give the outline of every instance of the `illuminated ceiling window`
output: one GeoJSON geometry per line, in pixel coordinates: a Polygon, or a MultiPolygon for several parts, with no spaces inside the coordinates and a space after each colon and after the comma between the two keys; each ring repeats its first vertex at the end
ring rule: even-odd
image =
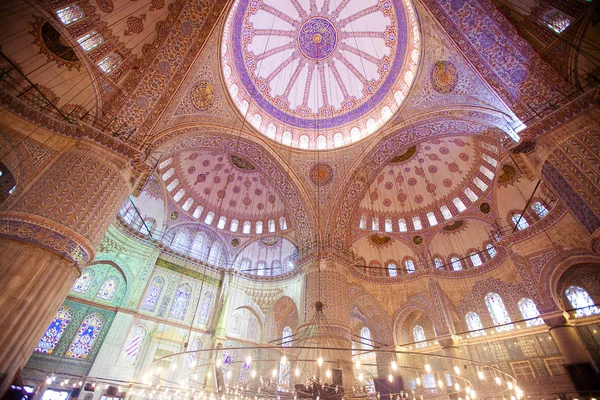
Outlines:
{"type": "Polygon", "coordinates": [[[388,275],[391,277],[396,277],[398,273],[397,272],[396,266],[394,263],[390,263],[387,268],[388,270],[388,275]]]}
{"type": "Polygon", "coordinates": [[[213,221],[215,216],[214,212],[210,211],[211,212],[208,212],[205,218],[205,219],[204,223],[208,225],[212,224],[213,221]]]}
{"type": "Polygon", "coordinates": [[[476,194],[468,187],[464,189],[464,192],[465,194],[471,202],[473,202],[477,201],[478,198],[476,194]]]}
{"type": "Polygon", "coordinates": [[[379,221],[378,217],[373,217],[372,220],[372,230],[374,231],[378,231],[379,229],[379,221]]]}
{"type": "Polygon", "coordinates": [[[443,268],[443,261],[438,257],[437,256],[434,260],[434,264],[436,269],[438,269],[442,270],[443,268]]]}
{"type": "Polygon", "coordinates": [[[182,209],[186,211],[188,211],[190,209],[194,202],[194,199],[191,197],[189,197],[182,206],[182,209]]]}
{"type": "Polygon", "coordinates": [[[497,252],[493,245],[489,243],[486,245],[486,249],[488,253],[491,258],[494,258],[497,253],[497,252]]]}
{"type": "Polygon", "coordinates": [[[255,230],[256,234],[260,234],[259,235],[263,233],[263,222],[261,221],[257,221],[255,224],[255,230]]]}
{"type": "Polygon", "coordinates": [[[519,230],[523,230],[529,227],[529,225],[525,218],[520,214],[515,214],[512,216],[512,220],[514,224],[517,228],[519,230]]]}
{"type": "Polygon", "coordinates": [[[231,222],[230,227],[230,231],[233,232],[237,232],[238,228],[239,222],[237,219],[233,219],[231,222]]]}
{"type": "Polygon", "coordinates": [[[570,286],[565,292],[565,294],[572,306],[576,311],[576,317],[583,317],[592,315],[596,314],[600,314],[600,311],[586,290],[581,287],[577,286],[570,286]]]}
{"type": "Polygon", "coordinates": [[[414,216],[412,220],[413,221],[413,225],[415,230],[421,230],[422,228],[422,224],[420,219],[418,216],[414,216]]]}
{"type": "Polygon", "coordinates": [[[287,228],[287,222],[285,217],[280,217],[279,222],[281,231],[282,230],[286,230],[287,228]]]}
{"type": "Polygon", "coordinates": [[[116,53],[111,53],[103,59],[102,60],[98,62],[98,66],[101,68],[104,73],[108,74],[115,70],[121,63],[122,59],[120,55],[116,53]]]}
{"type": "Polygon", "coordinates": [[[368,327],[362,327],[360,331],[360,336],[363,350],[369,350],[373,348],[372,342],[371,339],[371,333],[368,327]]]}
{"type": "Polygon", "coordinates": [[[409,259],[405,261],[405,266],[407,274],[408,273],[412,273],[416,271],[414,263],[411,259],[409,259]]]}
{"type": "Polygon", "coordinates": [[[454,197],[453,202],[459,212],[465,211],[466,207],[460,198],[455,198],[454,197]]]}
{"type": "Polygon", "coordinates": [[[428,221],[430,226],[434,226],[438,224],[435,214],[432,212],[428,212],[427,215],[428,221]]]}
{"type": "Polygon", "coordinates": [[[275,221],[271,219],[272,220],[268,220],[268,230],[270,233],[274,233],[276,229],[275,225],[275,221]]]}
{"type": "Polygon", "coordinates": [[[384,228],[386,233],[387,232],[392,232],[393,228],[392,227],[392,220],[390,219],[385,219],[384,228]]]}
{"type": "Polygon", "coordinates": [[[526,324],[528,327],[532,326],[541,325],[545,322],[540,318],[540,314],[535,304],[532,299],[526,298],[522,298],[517,304],[520,311],[523,317],[526,321],[526,324]]]}
{"type": "Polygon", "coordinates": [[[471,253],[470,255],[470,259],[473,265],[473,266],[477,267],[482,265],[482,261],[480,255],[477,253],[471,253]]]}
{"type": "Polygon", "coordinates": [[[172,163],[173,159],[174,158],[170,157],[159,164],[159,169],[163,169],[170,165],[172,163]]]}
{"type": "Polygon", "coordinates": [[[192,216],[194,217],[192,218],[198,219],[202,213],[203,211],[203,206],[197,206],[192,216]]]}
{"type": "Polygon", "coordinates": [[[485,175],[488,179],[493,180],[494,176],[494,173],[484,166],[480,166],[479,170],[485,175]]]}
{"type": "Polygon", "coordinates": [[[462,266],[460,259],[456,257],[454,257],[450,259],[451,263],[451,264],[454,271],[462,270],[463,269],[462,266]]]}
{"type": "Polygon", "coordinates": [[[163,181],[167,181],[170,177],[172,177],[175,171],[174,168],[171,168],[165,172],[162,176],[163,181]]]}
{"type": "Polygon", "coordinates": [[[531,205],[532,210],[536,213],[537,216],[541,218],[545,217],[548,213],[548,209],[541,203],[538,200],[531,205]]]}
{"type": "Polygon", "coordinates": [[[173,197],[173,199],[175,202],[179,202],[183,197],[185,194],[185,189],[181,188],[173,197]]]}
{"type": "Polygon", "coordinates": [[[68,25],[82,19],[85,15],[82,9],[77,5],[74,4],[63,8],[56,11],[56,14],[61,22],[65,25],[68,25]]]}
{"type": "Polygon", "coordinates": [[[249,221],[245,221],[243,225],[243,233],[246,234],[250,234],[251,230],[251,222],[249,221]]]}
{"type": "Polygon", "coordinates": [[[93,31],[76,40],[84,51],[88,52],[95,48],[103,43],[103,37],[99,32],[93,31]]]}
{"type": "Polygon", "coordinates": [[[407,225],[405,220],[404,219],[400,219],[398,220],[399,230],[401,232],[406,232],[407,230],[407,225]]]}
{"type": "Polygon", "coordinates": [[[571,21],[567,16],[556,9],[552,8],[545,12],[541,18],[542,23],[556,33],[561,34],[570,25],[571,21]]]}
{"type": "Polygon", "coordinates": [[[416,347],[422,347],[426,346],[426,342],[425,344],[426,338],[425,333],[423,327],[419,325],[415,325],[413,328],[413,337],[415,342],[417,342],[416,347]]]}
{"type": "Polygon", "coordinates": [[[221,216],[217,224],[217,228],[222,230],[223,229],[224,229],[226,224],[226,220],[227,220],[225,216],[221,216]]]}
{"type": "Polygon", "coordinates": [[[495,159],[484,153],[482,153],[482,158],[490,164],[495,167],[497,166],[497,162],[495,159]]]}
{"type": "Polygon", "coordinates": [[[452,218],[452,214],[447,206],[446,207],[445,205],[440,207],[440,210],[444,218],[447,220],[451,218],[452,218]]]}
{"type": "Polygon", "coordinates": [[[487,184],[482,181],[479,177],[475,177],[474,179],[473,177],[473,183],[482,191],[483,191],[487,190],[488,186],[487,184]]]}
{"type": "Polygon", "coordinates": [[[496,327],[497,325],[496,331],[504,331],[513,329],[513,325],[511,324],[511,320],[506,309],[502,299],[497,293],[488,293],[485,297],[485,303],[490,315],[493,322],[496,327]]]}
{"type": "Polygon", "coordinates": [[[480,318],[478,314],[474,312],[468,312],[465,317],[466,323],[472,337],[473,336],[480,336],[484,334],[483,327],[480,318]]]}
{"type": "Polygon", "coordinates": [[[174,190],[178,185],[179,184],[179,180],[176,178],[167,185],[166,190],[170,192],[174,190]]]}

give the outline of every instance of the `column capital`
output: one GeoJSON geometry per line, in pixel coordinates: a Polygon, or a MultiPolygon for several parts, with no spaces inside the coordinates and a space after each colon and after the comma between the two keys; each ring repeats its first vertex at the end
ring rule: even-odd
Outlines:
{"type": "Polygon", "coordinates": [[[547,326],[551,329],[564,326],[571,326],[570,321],[570,317],[568,313],[564,311],[556,311],[558,312],[548,313],[541,316],[541,317],[547,326]]]}
{"type": "Polygon", "coordinates": [[[443,335],[445,336],[438,337],[437,340],[440,345],[443,349],[448,348],[458,348],[459,338],[458,336],[454,335],[443,335]]]}

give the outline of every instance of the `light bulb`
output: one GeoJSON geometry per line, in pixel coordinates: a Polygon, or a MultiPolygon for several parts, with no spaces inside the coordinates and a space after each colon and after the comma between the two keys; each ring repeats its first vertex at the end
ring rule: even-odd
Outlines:
{"type": "Polygon", "coordinates": [[[323,361],[322,357],[318,357],[317,362],[318,366],[321,367],[323,363],[323,361]]]}
{"type": "Polygon", "coordinates": [[[251,373],[251,377],[254,378],[256,377],[256,370],[252,370],[251,373]]]}
{"type": "Polygon", "coordinates": [[[494,382],[498,385],[501,385],[502,383],[502,381],[500,377],[496,376],[494,380],[496,381],[494,382]]]}
{"type": "Polygon", "coordinates": [[[177,367],[177,364],[175,363],[173,363],[170,368],[173,372],[177,367]]]}
{"type": "Polygon", "coordinates": [[[52,379],[51,378],[47,378],[46,380],[46,384],[48,384],[48,385],[52,383],[52,379]]]}
{"type": "Polygon", "coordinates": [[[460,375],[460,371],[461,372],[459,367],[455,365],[454,368],[454,372],[458,375],[460,375]]]}
{"type": "Polygon", "coordinates": [[[455,390],[458,391],[460,390],[460,385],[457,383],[455,383],[454,386],[455,390]]]}
{"type": "Polygon", "coordinates": [[[483,381],[484,379],[485,381],[485,376],[483,372],[484,371],[478,371],[477,373],[478,379],[483,381]]]}
{"type": "Polygon", "coordinates": [[[282,364],[286,364],[287,362],[287,358],[284,354],[281,358],[281,362],[282,364]]]}
{"type": "Polygon", "coordinates": [[[245,359],[245,361],[246,365],[250,365],[252,360],[252,358],[249,354],[245,359]]]}
{"type": "Polygon", "coordinates": [[[356,368],[360,368],[361,364],[360,359],[358,358],[355,359],[355,364],[356,368]]]}
{"type": "Polygon", "coordinates": [[[390,383],[393,382],[393,377],[390,373],[388,376],[388,379],[390,383]]]}
{"type": "Polygon", "coordinates": [[[421,385],[421,381],[420,377],[417,377],[415,381],[417,385],[421,385]]]}
{"type": "Polygon", "coordinates": [[[326,372],[326,376],[327,378],[331,378],[331,370],[328,369],[326,372]]]}
{"type": "Polygon", "coordinates": [[[272,376],[274,379],[277,375],[277,369],[274,368],[272,371],[272,376]]]}
{"type": "Polygon", "coordinates": [[[207,377],[209,380],[212,376],[212,373],[213,372],[209,371],[207,373],[207,377]]]}
{"type": "Polygon", "coordinates": [[[215,364],[217,367],[221,367],[222,363],[222,360],[218,359],[215,364]]]}
{"type": "Polygon", "coordinates": [[[227,378],[230,379],[232,375],[232,371],[230,370],[229,370],[226,375],[227,375],[227,378]]]}
{"type": "Polygon", "coordinates": [[[300,376],[300,370],[297,368],[295,368],[295,375],[296,377],[300,376]]]}
{"type": "Polygon", "coordinates": [[[439,382],[437,382],[440,389],[443,388],[443,382],[440,378],[440,380],[437,381],[439,382]]]}
{"type": "Polygon", "coordinates": [[[391,366],[392,370],[395,371],[397,370],[398,366],[396,361],[392,361],[391,366]]]}
{"type": "Polygon", "coordinates": [[[431,373],[431,366],[429,364],[425,364],[424,367],[427,373],[431,373]]]}
{"type": "Polygon", "coordinates": [[[360,373],[359,376],[359,380],[361,383],[364,379],[364,377],[363,373],[360,373]]]}
{"type": "Polygon", "coordinates": [[[514,386],[512,382],[511,381],[507,381],[507,386],[509,390],[512,390],[514,386]]]}

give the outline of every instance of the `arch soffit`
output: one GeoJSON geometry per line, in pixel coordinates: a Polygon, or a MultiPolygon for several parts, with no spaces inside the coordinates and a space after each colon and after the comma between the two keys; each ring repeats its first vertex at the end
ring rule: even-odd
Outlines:
{"type": "Polygon", "coordinates": [[[448,136],[448,132],[452,132],[452,135],[463,135],[467,136],[482,135],[490,136],[490,131],[496,128],[468,121],[437,118],[430,121],[408,124],[371,143],[369,148],[363,152],[364,156],[357,159],[352,167],[348,168],[348,173],[344,179],[349,184],[341,185],[334,198],[334,202],[327,222],[329,229],[332,233],[330,239],[335,247],[346,247],[347,242],[352,239],[350,225],[353,220],[352,216],[359,204],[370,184],[389,161],[393,157],[408,146],[441,137],[448,136]]]}
{"type": "Polygon", "coordinates": [[[109,265],[115,269],[122,277],[128,289],[129,289],[129,279],[127,278],[128,274],[131,275],[131,271],[128,271],[128,273],[116,263],[114,261],[106,260],[94,260],[87,265],[86,268],[92,267],[96,265],[103,265],[101,264],[109,265]]]}
{"type": "Polygon", "coordinates": [[[351,296],[350,301],[351,307],[355,307],[365,316],[369,316],[368,321],[369,322],[368,326],[372,332],[372,337],[375,341],[389,345],[393,344],[392,329],[388,315],[374,296],[366,291],[361,291],[351,296]]]}
{"type": "Polygon", "coordinates": [[[300,243],[307,246],[310,244],[316,222],[314,205],[298,177],[288,168],[285,160],[277,155],[278,153],[269,148],[265,142],[254,137],[231,135],[231,128],[215,127],[179,127],[164,134],[162,138],[154,142],[155,154],[159,156],[182,150],[194,148],[203,148],[228,152],[236,152],[249,161],[268,178],[279,191],[287,206],[293,219],[294,224],[293,228],[297,228],[300,243]]]}
{"type": "Polygon", "coordinates": [[[262,336],[263,328],[263,321],[260,315],[253,307],[247,306],[243,305],[245,306],[240,306],[234,309],[232,313],[232,314],[239,311],[244,310],[246,310],[256,318],[259,326],[259,329],[262,336]]]}
{"type": "Polygon", "coordinates": [[[433,309],[424,303],[417,304],[413,301],[403,306],[395,312],[392,320],[394,344],[399,346],[402,345],[402,330],[407,324],[409,322],[416,317],[415,313],[426,316],[431,322],[432,326],[436,328],[439,332],[439,325],[436,320],[435,315],[436,315],[433,309]]]}
{"type": "Polygon", "coordinates": [[[265,329],[269,339],[271,340],[276,339],[281,337],[281,331],[290,317],[294,317],[295,326],[290,326],[294,332],[299,324],[299,315],[298,308],[294,300],[288,296],[281,296],[272,306],[266,317],[265,324],[265,329]],[[282,316],[282,318],[277,318],[278,316],[282,316]]]}

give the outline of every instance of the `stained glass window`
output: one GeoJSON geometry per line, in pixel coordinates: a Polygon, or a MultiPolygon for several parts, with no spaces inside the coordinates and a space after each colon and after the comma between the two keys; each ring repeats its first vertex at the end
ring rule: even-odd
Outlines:
{"type": "Polygon", "coordinates": [[[576,311],[576,317],[583,317],[592,315],[596,314],[600,314],[600,311],[586,290],[581,287],[577,286],[570,286],[565,293],[568,299],[572,306],[576,311]]]}
{"type": "Polygon", "coordinates": [[[191,289],[189,284],[181,284],[178,288],[174,299],[171,308],[169,316],[171,318],[182,320],[184,320],[190,296],[191,289]]]}
{"type": "Polygon", "coordinates": [[[426,339],[425,333],[423,327],[419,325],[415,325],[413,328],[412,333],[413,331],[413,337],[415,342],[422,342],[416,344],[416,347],[423,347],[427,344],[425,343],[426,339]]]}
{"type": "Polygon", "coordinates": [[[373,348],[371,339],[371,335],[370,331],[368,327],[362,327],[360,331],[360,335],[363,349],[368,350],[373,348]]]}
{"type": "Polygon", "coordinates": [[[208,258],[208,262],[214,265],[217,265],[221,263],[222,255],[222,247],[220,243],[220,242],[215,241],[212,245],[209,252],[208,258]]]}
{"type": "Polygon", "coordinates": [[[541,203],[537,201],[531,205],[532,210],[536,213],[537,216],[541,218],[545,217],[548,213],[548,209],[541,203]]]}
{"type": "Polygon", "coordinates": [[[199,322],[202,323],[207,323],[209,319],[212,306],[213,302],[214,296],[212,292],[207,292],[204,296],[201,308],[200,309],[199,318],[199,322]]]}
{"type": "Polygon", "coordinates": [[[57,16],[64,25],[68,25],[81,19],[85,16],[83,10],[77,5],[72,5],[65,7],[56,11],[57,16]]]}
{"type": "Polygon", "coordinates": [[[419,216],[415,216],[412,218],[413,224],[413,226],[415,230],[421,230],[422,228],[422,224],[419,216]]]}
{"type": "Polygon", "coordinates": [[[483,191],[487,190],[488,186],[487,184],[482,181],[479,177],[475,177],[474,179],[473,177],[473,183],[482,191],[483,191]]]}
{"type": "Polygon", "coordinates": [[[65,355],[67,358],[86,359],[93,346],[102,328],[104,321],[103,317],[99,314],[89,314],[83,321],[74,339],[65,355]]]}
{"type": "Polygon", "coordinates": [[[239,313],[237,313],[233,316],[232,325],[232,330],[233,334],[237,336],[241,336],[241,330],[242,322],[241,317],[239,313]]]}
{"type": "Polygon", "coordinates": [[[474,267],[480,266],[482,265],[482,261],[480,255],[477,253],[474,253],[470,254],[470,259],[474,267]]]}
{"type": "Polygon", "coordinates": [[[249,319],[247,330],[247,337],[251,339],[258,339],[258,323],[257,319],[253,316],[252,315],[249,319]]]}
{"type": "Polygon", "coordinates": [[[413,261],[409,259],[405,261],[406,272],[408,273],[412,273],[416,271],[415,266],[413,261]]]}
{"type": "Polygon", "coordinates": [[[520,311],[524,319],[527,319],[526,324],[529,328],[529,326],[534,326],[544,324],[543,320],[539,316],[539,312],[535,304],[532,299],[526,298],[522,298],[524,299],[519,300],[518,305],[520,311]]]}
{"type": "Polygon", "coordinates": [[[230,231],[233,232],[237,232],[238,228],[239,222],[237,219],[233,219],[231,222],[230,227],[230,231]]]}
{"type": "Polygon", "coordinates": [[[279,363],[279,368],[278,385],[277,390],[285,392],[289,392],[290,386],[290,378],[291,366],[289,361],[279,363]]]}
{"type": "Polygon", "coordinates": [[[440,207],[440,210],[444,218],[447,220],[453,217],[448,207],[444,205],[440,207]]]}
{"type": "Polygon", "coordinates": [[[145,328],[141,325],[138,325],[131,328],[122,351],[121,356],[121,362],[126,365],[134,365],[138,355],[142,347],[146,332],[145,328]]]}
{"type": "Polygon", "coordinates": [[[282,334],[282,347],[290,347],[292,344],[292,331],[290,327],[286,325],[283,329],[282,334]]]}
{"type": "Polygon", "coordinates": [[[98,62],[98,66],[101,68],[104,73],[108,74],[114,70],[121,64],[122,60],[121,56],[119,54],[115,53],[111,53],[103,59],[102,60],[98,62]]]}
{"type": "Polygon", "coordinates": [[[459,199],[458,197],[453,199],[453,202],[459,212],[465,211],[466,207],[460,198],[459,199]]]}
{"type": "Polygon", "coordinates": [[[251,360],[251,353],[249,353],[244,357],[244,361],[240,369],[240,373],[239,380],[242,384],[247,385],[251,377],[251,371],[252,367],[251,362],[252,361],[248,362],[247,361],[251,360]]]}
{"type": "Polygon", "coordinates": [[[470,201],[474,202],[477,201],[478,197],[469,187],[468,187],[464,189],[464,193],[470,201]]]}
{"type": "Polygon", "coordinates": [[[484,334],[483,327],[480,318],[478,314],[474,312],[468,312],[465,317],[466,323],[469,330],[471,336],[480,336],[484,334]]]}
{"type": "Polygon", "coordinates": [[[389,263],[387,269],[388,267],[388,275],[391,277],[395,277],[397,276],[397,272],[396,265],[393,263],[389,263]]]}
{"type": "Polygon", "coordinates": [[[543,23],[549,28],[558,34],[562,33],[570,24],[570,19],[558,10],[551,8],[541,18],[543,23]]]}
{"type": "Polygon", "coordinates": [[[76,40],[80,45],[84,51],[88,52],[95,48],[103,43],[103,38],[101,34],[95,31],[93,31],[76,40]]]}
{"type": "Polygon", "coordinates": [[[196,364],[197,355],[195,351],[199,350],[201,347],[201,343],[199,339],[195,339],[191,344],[189,348],[188,349],[189,353],[187,355],[187,367],[189,368],[193,368],[197,365],[196,364]]]}
{"type": "Polygon", "coordinates": [[[152,280],[144,298],[141,309],[145,311],[154,312],[156,308],[159,299],[164,285],[164,279],[161,277],[154,277],[152,280]]]}
{"type": "Polygon", "coordinates": [[[497,252],[493,245],[489,243],[486,245],[486,249],[488,253],[491,258],[494,258],[497,253],[497,252]]]}
{"type": "Polygon", "coordinates": [[[407,230],[407,225],[405,219],[400,219],[398,220],[399,230],[401,232],[406,232],[407,230]]]}
{"type": "Polygon", "coordinates": [[[280,229],[282,230],[286,230],[287,228],[287,222],[285,217],[280,217],[279,224],[280,222],[280,229]]]}
{"type": "Polygon", "coordinates": [[[392,220],[390,219],[385,219],[384,224],[384,228],[385,232],[392,232],[393,228],[392,227],[392,220]]]}
{"type": "Polygon", "coordinates": [[[372,217],[372,230],[374,231],[378,231],[379,229],[379,221],[378,217],[372,217]]]}
{"type": "Polygon", "coordinates": [[[427,218],[430,226],[434,226],[438,224],[437,219],[434,213],[432,212],[428,212],[427,214],[427,218]]]}
{"type": "Polygon", "coordinates": [[[512,216],[512,220],[518,230],[522,230],[527,228],[530,226],[529,225],[525,218],[519,214],[515,214],[512,216]]]}
{"type": "Polygon", "coordinates": [[[249,221],[245,221],[243,225],[243,233],[246,234],[250,234],[251,230],[251,222],[249,221]]]}
{"type": "Polygon", "coordinates": [[[271,220],[268,220],[268,230],[270,233],[274,233],[276,229],[275,226],[275,221],[273,219],[269,219],[271,220]]]}
{"type": "Polygon", "coordinates": [[[434,260],[434,264],[436,269],[440,269],[440,270],[444,269],[443,262],[440,258],[436,257],[434,260]]]}
{"type": "Polygon", "coordinates": [[[257,269],[256,274],[259,276],[264,276],[265,274],[266,263],[263,261],[259,261],[257,264],[257,269]]]}
{"type": "Polygon", "coordinates": [[[256,221],[255,226],[255,233],[259,235],[263,233],[263,222],[261,221],[256,221]]]}
{"type": "Polygon", "coordinates": [[[204,207],[200,205],[199,207],[198,205],[192,215],[193,218],[198,219],[202,213],[204,209],[204,207]]]}
{"type": "Polygon", "coordinates": [[[85,294],[89,288],[94,276],[94,272],[90,269],[86,268],[83,271],[80,277],[76,280],[71,289],[73,291],[78,293],[85,294]]]}
{"type": "Polygon", "coordinates": [[[71,320],[72,318],[72,312],[70,308],[62,305],[59,309],[53,321],[49,326],[37,346],[35,350],[36,353],[52,354],[54,349],[71,320]]]}
{"type": "Polygon", "coordinates": [[[497,325],[496,331],[504,331],[513,329],[513,325],[511,324],[511,320],[506,309],[501,297],[496,293],[488,293],[485,297],[486,306],[493,322],[496,327],[497,325]]]}
{"type": "Polygon", "coordinates": [[[104,300],[111,301],[115,295],[119,282],[119,278],[112,276],[108,276],[104,281],[96,296],[96,297],[104,300]]]}
{"type": "MultiPolygon", "coordinates": [[[[179,179],[176,178],[169,183],[166,188],[169,192],[173,191],[179,184],[179,179]]],[[[170,169],[165,175],[169,173],[170,169]]]]}
{"type": "Polygon", "coordinates": [[[462,270],[462,265],[460,259],[456,257],[452,257],[450,261],[451,261],[451,264],[454,271],[462,270]]]}

